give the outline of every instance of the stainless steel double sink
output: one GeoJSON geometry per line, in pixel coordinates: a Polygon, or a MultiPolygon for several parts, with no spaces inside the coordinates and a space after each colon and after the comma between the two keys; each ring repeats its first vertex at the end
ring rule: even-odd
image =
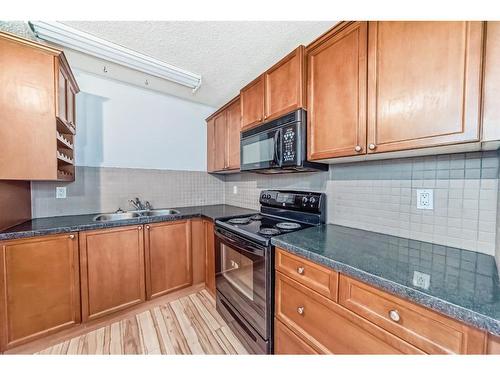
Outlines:
{"type": "Polygon", "coordinates": [[[166,216],[179,214],[180,212],[176,210],[168,209],[153,209],[149,210],[143,210],[122,212],[110,213],[101,214],[97,215],[93,218],[93,221],[97,221],[101,222],[106,221],[111,221],[124,220],[141,217],[147,217],[166,216]]]}

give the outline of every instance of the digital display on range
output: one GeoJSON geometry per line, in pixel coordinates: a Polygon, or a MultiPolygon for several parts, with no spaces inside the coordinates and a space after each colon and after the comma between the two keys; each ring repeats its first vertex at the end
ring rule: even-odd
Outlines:
{"type": "Polygon", "coordinates": [[[276,198],[276,202],[279,203],[294,203],[294,196],[289,194],[282,194],[278,193],[276,198]]]}

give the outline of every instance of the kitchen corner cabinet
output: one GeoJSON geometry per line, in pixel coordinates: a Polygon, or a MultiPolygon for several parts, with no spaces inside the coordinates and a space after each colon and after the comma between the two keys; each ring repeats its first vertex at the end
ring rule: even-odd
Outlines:
{"type": "Polygon", "coordinates": [[[92,320],[127,308],[145,301],[145,281],[144,246],[143,225],[88,231],[80,233],[80,265],[82,292],[82,321],[92,320]]]}
{"type": "Polygon", "coordinates": [[[225,173],[239,171],[240,165],[240,140],[241,120],[240,99],[237,97],[224,106],[206,120],[207,122],[207,170],[210,172],[221,172],[225,173]]]}
{"type": "Polygon", "coordinates": [[[368,153],[403,150],[475,141],[479,141],[480,99],[483,27],[483,22],[392,22],[369,22],[368,47],[368,153]]]}
{"type": "Polygon", "coordinates": [[[366,154],[366,99],[367,81],[366,77],[367,67],[367,22],[346,23],[340,30],[335,29],[324,35],[307,48],[308,70],[308,159],[312,160],[366,154]]]}
{"type": "Polygon", "coordinates": [[[483,132],[482,141],[496,141],[500,140],[500,64],[498,63],[500,60],[500,21],[488,21],[486,24],[486,40],[485,55],[483,93],[483,132]]]}
{"type": "Polygon", "coordinates": [[[0,33],[0,84],[2,88],[0,96],[0,147],[2,151],[0,158],[0,179],[13,180],[59,180],[70,181],[74,180],[75,97],[80,90],[62,51],[5,33],[0,33]]]}
{"type": "Polygon", "coordinates": [[[260,124],[265,121],[269,121],[279,117],[296,109],[305,107],[306,74],[305,67],[305,55],[303,45],[299,47],[286,56],[260,76],[246,86],[240,91],[241,103],[241,124],[242,130],[248,130],[260,124]]]}
{"type": "Polygon", "coordinates": [[[193,281],[192,256],[191,227],[191,222],[186,220],[145,225],[145,244],[146,266],[146,291],[147,299],[151,299],[191,285],[193,281]]]}
{"type": "Polygon", "coordinates": [[[80,308],[80,297],[78,243],[78,234],[65,234],[0,242],[0,351],[46,336],[77,324],[81,321],[80,308]]]}
{"type": "Polygon", "coordinates": [[[215,266],[216,259],[215,254],[215,247],[214,226],[212,222],[208,220],[203,220],[205,232],[205,249],[206,253],[205,260],[206,258],[205,279],[205,284],[208,291],[215,297],[216,293],[215,266]]]}

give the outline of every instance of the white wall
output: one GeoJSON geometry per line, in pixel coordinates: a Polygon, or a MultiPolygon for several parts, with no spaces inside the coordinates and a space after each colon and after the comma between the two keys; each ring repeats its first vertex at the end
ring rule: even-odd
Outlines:
{"type": "Polygon", "coordinates": [[[214,108],[112,80],[99,77],[78,71],[75,75],[81,90],[77,97],[77,117],[76,164],[82,166],[161,169],[199,171],[206,171],[206,131],[204,119],[213,112],[214,108]]]}

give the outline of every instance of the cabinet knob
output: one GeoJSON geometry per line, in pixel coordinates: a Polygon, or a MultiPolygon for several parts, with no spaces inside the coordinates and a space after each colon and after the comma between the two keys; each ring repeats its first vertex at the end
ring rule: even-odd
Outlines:
{"type": "Polygon", "coordinates": [[[372,143],[370,144],[369,145],[369,149],[371,150],[375,150],[376,149],[376,145],[372,143]]]}
{"type": "Polygon", "coordinates": [[[300,315],[304,315],[304,307],[300,306],[302,307],[298,307],[297,309],[297,313],[300,315]]]}
{"type": "Polygon", "coordinates": [[[297,273],[301,275],[303,275],[305,270],[304,267],[300,266],[302,267],[298,267],[297,269],[297,273]]]}
{"type": "Polygon", "coordinates": [[[361,152],[362,151],[362,147],[360,145],[356,145],[355,147],[355,151],[357,152],[361,152]]]}
{"type": "Polygon", "coordinates": [[[389,316],[391,320],[395,322],[399,322],[400,320],[400,316],[398,311],[396,310],[390,310],[389,312],[389,316]]]}
{"type": "Polygon", "coordinates": [[[137,228],[138,230],[142,230],[142,226],[138,226],[137,228]]]}
{"type": "Polygon", "coordinates": [[[146,229],[149,230],[150,228],[149,224],[148,226],[147,224],[146,229]]]}
{"type": "Polygon", "coordinates": [[[70,238],[68,239],[74,239],[75,237],[75,235],[74,234],[70,234],[68,237],[70,238]]]}

